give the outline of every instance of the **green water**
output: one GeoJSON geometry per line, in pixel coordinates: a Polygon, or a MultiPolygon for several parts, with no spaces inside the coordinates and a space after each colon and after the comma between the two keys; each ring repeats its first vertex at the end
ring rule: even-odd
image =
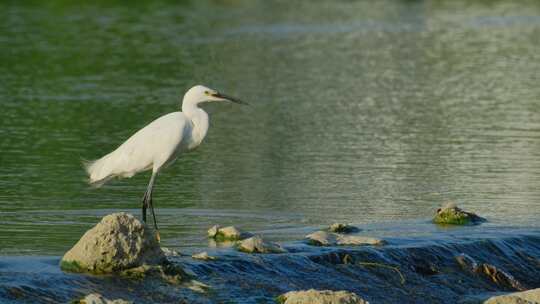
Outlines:
{"type": "Polygon", "coordinates": [[[137,4],[120,2],[76,5],[64,0],[46,4],[35,3],[1,2],[0,14],[0,254],[61,254],[103,215],[116,211],[139,213],[140,202],[149,177],[147,173],[95,189],[87,186],[80,159],[96,159],[112,150],[140,128],[162,114],[178,110],[183,92],[194,84],[205,84],[249,101],[253,106],[208,105],[212,124],[205,142],[197,151],[184,156],[158,177],[154,198],[165,245],[187,249],[208,246],[204,231],[213,224],[233,224],[280,241],[298,239],[311,227],[342,221],[360,224],[426,222],[441,203],[451,200],[490,219],[490,225],[537,226],[540,213],[540,2],[527,0],[515,5],[508,1],[335,1],[328,2],[198,1],[137,4]]]}

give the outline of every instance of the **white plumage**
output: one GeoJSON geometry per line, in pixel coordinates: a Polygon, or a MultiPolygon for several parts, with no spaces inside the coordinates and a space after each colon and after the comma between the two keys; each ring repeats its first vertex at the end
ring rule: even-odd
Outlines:
{"type": "Polygon", "coordinates": [[[89,163],[86,167],[90,179],[90,183],[95,185],[100,186],[113,177],[131,177],[139,172],[151,169],[158,171],[164,165],[170,163],[176,159],[178,153],[188,149],[186,148],[188,141],[192,141],[191,134],[193,129],[196,128],[182,112],[174,112],[165,115],[155,120],[142,129],[137,132],[112,152],[97,160],[89,163]]]}
{"type": "Polygon", "coordinates": [[[204,86],[198,85],[187,91],[182,102],[182,112],[173,112],[160,117],[138,131],[112,152],[95,161],[86,162],[85,166],[91,184],[99,187],[114,177],[131,177],[139,172],[152,169],[152,175],[143,199],[142,214],[143,220],[146,221],[146,207],[151,206],[155,226],[157,230],[152,201],[152,190],[156,177],[160,170],[175,161],[179,154],[192,150],[199,146],[205,137],[209,126],[209,118],[207,113],[197,106],[203,102],[218,101],[229,101],[244,104],[245,103],[235,98],[222,94],[217,91],[204,86]]]}

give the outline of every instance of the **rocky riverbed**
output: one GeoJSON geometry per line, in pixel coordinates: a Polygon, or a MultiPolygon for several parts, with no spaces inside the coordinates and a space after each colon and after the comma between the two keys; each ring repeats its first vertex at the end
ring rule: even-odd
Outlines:
{"type": "MultiPolygon", "coordinates": [[[[119,213],[106,216],[83,236],[61,259],[51,257],[3,258],[0,264],[0,298],[4,304],[29,302],[48,303],[83,301],[89,294],[91,299],[102,299],[104,303],[220,303],[232,300],[236,303],[320,303],[361,303],[435,303],[521,303],[519,297],[534,299],[537,291],[527,291],[540,286],[540,231],[521,231],[498,229],[496,233],[471,233],[466,226],[445,235],[411,239],[380,237],[352,225],[340,224],[309,233],[304,240],[280,244],[266,240],[263,234],[249,233],[235,227],[229,227],[223,231],[232,233],[237,237],[226,239],[225,233],[215,241],[228,242],[230,247],[210,248],[193,256],[161,247],[152,230],[129,214],[119,213]],[[509,295],[517,291],[526,291],[522,294],[509,295]]],[[[209,233],[211,239],[217,234],[209,233]]],[[[220,227],[209,229],[219,231],[220,227]]]]}

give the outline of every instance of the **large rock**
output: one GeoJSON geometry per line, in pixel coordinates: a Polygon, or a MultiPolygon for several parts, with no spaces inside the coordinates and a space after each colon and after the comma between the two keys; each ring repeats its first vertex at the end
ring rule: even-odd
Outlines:
{"type": "Polygon", "coordinates": [[[237,249],[242,252],[251,253],[283,253],[287,251],[276,243],[268,242],[264,241],[260,236],[255,236],[244,240],[239,243],[237,249]]]}
{"type": "Polygon", "coordinates": [[[278,303],[285,304],[368,304],[368,302],[362,299],[355,294],[350,292],[343,291],[317,290],[311,289],[306,291],[294,291],[288,292],[282,295],[277,298],[278,303]]]}
{"type": "Polygon", "coordinates": [[[435,215],[432,221],[437,224],[448,225],[474,225],[479,224],[487,220],[473,213],[464,211],[456,206],[455,203],[447,203],[444,207],[437,210],[435,215]]]}
{"type": "Polygon", "coordinates": [[[72,302],[72,303],[83,304],[131,304],[134,302],[129,301],[121,300],[123,299],[110,300],[97,293],[93,293],[88,295],[84,298],[80,300],[72,302]]]}
{"type": "Polygon", "coordinates": [[[162,264],[167,261],[165,255],[161,249],[154,230],[142,223],[131,214],[123,213],[116,213],[105,216],[96,226],[86,232],[82,237],[62,258],[60,265],[63,270],[77,272],[89,272],[99,274],[106,273],[119,272],[127,269],[141,266],[145,264],[152,265],[162,264]]]}
{"type": "Polygon", "coordinates": [[[208,230],[208,237],[214,239],[219,242],[224,241],[235,241],[244,239],[249,238],[253,234],[242,231],[234,226],[222,227],[218,225],[215,225],[208,230]]]}
{"type": "Polygon", "coordinates": [[[380,239],[355,235],[345,235],[323,231],[318,231],[313,233],[306,236],[309,244],[317,246],[348,246],[371,245],[384,245],[385,241],[380,239]]]}
{"type": "Polygon", "coordinates": [[[503,295],[492,297],[485,301],[484,304],[540,304],[540,288],[530,290],[503,295]]]}

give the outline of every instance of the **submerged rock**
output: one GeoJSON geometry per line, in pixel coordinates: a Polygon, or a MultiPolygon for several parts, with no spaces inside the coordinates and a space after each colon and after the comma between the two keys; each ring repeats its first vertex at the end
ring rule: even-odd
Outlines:
{"type": "Polygon", "coordinates": [[[132,215],[123,213],[114,213],[106,216],[95,226],[86,232],[82,237],[63,257],[60,263],[61,268],[66,271],[79,272],[89,272],[99,274],[117,272],[132,268],[141,266],[145,264],[154,265],[161,264],[167,261],[164,253],[161,249],[155,233],[151,228],[142,223],[132,215]]]}
{"type": "Polygon", "coordinates": [[[80,300],[72,302],[72,303],[79,304],[131,304],[134,302],[129,301],[121,300],[123,299],[110,300],[97,293],[93,293],[88,295],[84,298],[80,300]]]}
{"type": "Polygon", "coordinates": [[[479,224],[487,220],[473,213],[467,212],[459,208],[453,203],[449,203],[442,208],[438,209],[432,221],[437,224],[456,225],[474,225],[479,224]]]}
{"type": "Polygon", "coordinates": [[[520,290],[518,291],[526,290],[519,281],[516,280],[512,275],[501,269],[500,269],[493,265],[485,263],[480,263],[476,262],[473,258],[465,254],[461,254],[455,257],[455,258],[459,265],[464,269],[483,276],[492,282],[504,288],[509,289],[520,290]]]}
{"type": "Polygon", "coordinates": [[[485,301],[484,304],[540,304],[540,288],[534,289],[520,292],[512,293],[504,295],[496,296],[490,298],[485,301]]]}
{"type": "Polygon", "coordinates": [[[338,235],[335,233],[330,233],[323,231],[317,231],[306,236],[307,240],[310,245],[321,246],[333,246],[337,245],[337,239],[338,235]]]}
{"type": "Polygon", "coordinates": [[[220,225],[215,225],[208,230],[208,237],[214,239],[219,242],[220,241],[233,241],[245,239],[253,235],[250,233],[244,232],[233,226],[223,227],[218,226],[220,225]]]}
{"type": "Polygon", "coordinates": [[[147,278],[156,278],[162,280],[171,284],[179,284],[191,277],[180,267],[169,262],[160,265],[150,265],[146,264],[136,267],[127,269],[120,272],[120,276],[121,275],[128,278],[141,280],[147,278]]]}
{"type": "Polygon", "coordinates": [[[319,290],[310,289],[305,291],[294,291],[288,292],[282,295],[277,298],[277,302],[281,304],[368,304],[368,302],[362,299],[355,294],[350,292],[345,291],[341,291],[319,290]]]}
{"type": "Polygon", "coordinates": [[[328,229],[330,232],[339,233],[344,233],[344,234],[357,232],[360,231],[357,227],[348,224],[340,223],[335,223],[331,225],[330,225],[328,229]]]}
{"type": "Polygon", "coordinates": [[[161,247],[161,248],[163,252],[166,257],[173,257],[182,256],[182,253],[176,250],[164,247],[161,247]]]}
{"type": "Polygon", "coordinates": [[[473,272],[477,272],[479,267],[478,268],[478,263],[471,257],[468,255],[463,253],[455,257],[455,259],[462,268],[463,269],[473,272]]]}
{"type": "Polygon", "coordinates": [[[360,236],[354,235],[348,235],[344,236],[338,236],[337,243],[337,245],[350,245],[348,246],[355,245],[376,245],[376,246],[385,244],[385,240],[369,237],[360,236]]]}
{"type": "Polygon", "coordinates": [[[255,236],[244,240],[239,243],[237,249],[242,252],[251,253],[283,253],[287,251],[284,249],[278,244],[264,241],[260,236],[255,236]]]}
{"type": "Polygon", "coordinates": [[[192,258],[195,259],[208,261],[209,260],[216,260],[217,258],[213,256],[207,255],[209,254],[205,251],[200,253],[192,255],[192,258]]]}
{"type": "Polygon", "coordinates": [[[308,244],[318,246],[335,246],[339,245],[346,246],[371,245],[381,245],[385,244],[385,241],[380,239],[374,238],[355,235],[343,235],[335,233],[331,233],[323,231],[318,231],[313,233],[306,236],[308,244]]]}

